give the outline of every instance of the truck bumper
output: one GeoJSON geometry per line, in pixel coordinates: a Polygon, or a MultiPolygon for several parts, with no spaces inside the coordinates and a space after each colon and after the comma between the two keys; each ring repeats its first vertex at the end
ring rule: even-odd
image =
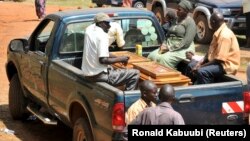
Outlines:
{"type": "Polygon", "coordinates": [[[232,18],[225,18],[225,21],[230,29],[236,33],[240,33],[245,34],[246,28],[246,22],[245,18],[236,18],[238,19],[232,18]]]}
{"type": "Polygon", "coordinates": [[[112,136],[112,141],[123,141],[123,134],[120,132],[114,132],[112,136]]]}

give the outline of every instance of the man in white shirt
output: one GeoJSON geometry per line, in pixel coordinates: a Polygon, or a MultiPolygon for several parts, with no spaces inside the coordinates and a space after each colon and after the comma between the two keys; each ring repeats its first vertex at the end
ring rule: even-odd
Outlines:
{"type": "Polygon", "coordinates": [[[122,28],[120,24],[116,22],[110,22],[110,26],[111,26],[108,32],[109,38],[109,45],[110,45],[115,42],[116,42],[117,46],[120,48],[122,48],[125,44],[123,32],[122,28]]]}
{"type": "Polygon", "coordinates": [[[103,13],[98,13],[94,19],[94,23],[86,28],[85,36],[84,41],[84,45],[82,61],[82,70],[85,77],[89,80],[95,82],[106,82],[114,86],[118,86],[125,85],[125,90],[132,90],[136,88],[139,78],[140,73],[139,70],[133,69],[115,69],[109,65],[118,62],[126,64],[130,58],[127,56],[123,56],[117,57],[109,53],[109,42],[108,31],[110,27],[110,18],[107,14],[103,13]]]}

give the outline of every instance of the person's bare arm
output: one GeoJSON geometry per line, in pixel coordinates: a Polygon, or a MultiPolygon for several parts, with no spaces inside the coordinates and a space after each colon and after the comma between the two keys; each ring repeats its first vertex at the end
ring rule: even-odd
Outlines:
{"type": "Polygon", "coordinates": [[[99,58],[99,62],[102,64],[112,64],[120,62],[124,64],[125,65],[126,65],[129,59],[129,57],[127,56],[121,56],[117,57],[113,56],[111,57],[103,57],[99,58]]]}

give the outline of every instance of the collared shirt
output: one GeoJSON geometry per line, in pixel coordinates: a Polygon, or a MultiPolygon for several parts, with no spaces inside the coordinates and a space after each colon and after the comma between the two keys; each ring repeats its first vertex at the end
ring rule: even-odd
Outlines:
{"type": "Polygon", "coordinates": [[[110,46],[113,42],[117,41],[116,42],[118,46],[119,47],[120,47],[124,46],[125,42],[124,40],[123,31],[120,24],[116,22],[110,22],[110,26],[111,26],[108,33],[109,37],[109,44],[110,46]]]}
{"type": "Polygon", "coordinates": [[[229,29],[225,23],[223,23],[215,33],[214,33],[212,42],[211,43],[208,52],[208,60],[211,61],[215,60],[215,59],[223,61],[222,65],[224,69],[227,74],[235,74],[237,71],[240,65],[240,50],[238,42],[236,37],[234,33],[229,29]]]}
{"type": "Polygon", "coordinates": [[[250,0],[243,0],[242,3],[243,9],[243,13],[247,13],[250,12],[250,0]]]}
{"type": "Polygon", "coordinates": [[[152,101],[149,106],[148,104],[147,106],[147,104],[144,100],[140,98],[141,99],[139,99],[130,106],[126,113],[126,123],[128,124],[133,120],[137,117],[136,116],[146,108],[149,107],[153,107],[151,106],[155,107],[155,105],[152,101]]]}
{"type": "Polygon", "coordinates": [[[109,45],[108,34],[103,31],[103,29],[99,27],[94,24],[91,25],[86,28],[86,29],[84,41],[84,45],[82,61],[82,66],[81,68],[85,76],[93,76],[98,74],[104,71],[107,72],[107,69],[108,65],[102,64],[99,62],[99,58],[102,57],[109,57],[109,45]]]}
{"type": "Polygon", "coordinates": [[[173,109],[171,105],[167,102],[163,102],[161,103],[155,107],[151,107],[146,109],[139,114],[136,118],[136,119],[131,122],[130,124],[133,125],[184,125],[185,123],[182,116],[178,112],[173,109]]]}

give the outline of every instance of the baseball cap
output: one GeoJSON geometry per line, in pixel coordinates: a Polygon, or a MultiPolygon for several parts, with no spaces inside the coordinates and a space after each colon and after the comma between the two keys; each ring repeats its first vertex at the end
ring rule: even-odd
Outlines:
{"type": "Polygon", "coordinates": [[[94,18],[94,22],[96,23],[104,21],[109,22],[111,21],[111,19],[107,14],[100,12],[102,13],[97,13],[95,17],[94,18]]]}

